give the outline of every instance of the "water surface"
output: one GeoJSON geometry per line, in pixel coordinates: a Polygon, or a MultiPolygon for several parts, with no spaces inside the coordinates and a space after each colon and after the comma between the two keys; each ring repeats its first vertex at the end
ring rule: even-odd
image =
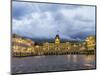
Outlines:
{"type": "Polygon", "coordinates": [[[23,57],[12,57],[11,63],[11,67],[12,73],[22,73],[35,72],[39,72],[54,71],[58,71],[67,70],[65,71],[74,70],[78,70],[82,69],[80,70],[91,69],[95,69],[95,56],[93,55],[55,55],[51,56],[39,56],[23,57]]]}

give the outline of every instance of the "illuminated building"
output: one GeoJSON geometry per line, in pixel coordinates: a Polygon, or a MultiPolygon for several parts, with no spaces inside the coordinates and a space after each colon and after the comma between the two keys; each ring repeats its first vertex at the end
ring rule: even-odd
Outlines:
{"type": "Polygon", "coordinates": [[[32,41],[32,40],[24,38],[21,37],[16,35],[16,37],[15,35],[12,39],[12,54],[15,56],[21,56],[36,55],[43,55],[54,54],[58,54],[73,53],[79,53],[83,51],[83,52],[86,51],[91,50],[95,50],[95,38],[96,37],[92,36],[87,37],[85,41],[77,41],[73,40],[75,41],[71,40],[70,41],[66,40],[62,41],[59,36],[60,35],[56,35],[55,40],[52,42],[45,42],[41,44],[34,44],[36,43],[32,41]]]}
{"type": "Polygon", "coordinates": [[[94,36],[90,36],[88,37],[87,37],[85,41],[86,41],[86,45],[88,50],[95,50],[96,43],[95,42],[95,37],[94,36]]]}
{"type": "Polygon", "coordinates": [[[29,39],[26,39],[14,34],[12,40],[12,51],[13,55],[16,55],[14,56],[19,55],[23,56],[30,55],[32,54],[30,53],[35,53],[34,48],[34,42],[29,39]]]}

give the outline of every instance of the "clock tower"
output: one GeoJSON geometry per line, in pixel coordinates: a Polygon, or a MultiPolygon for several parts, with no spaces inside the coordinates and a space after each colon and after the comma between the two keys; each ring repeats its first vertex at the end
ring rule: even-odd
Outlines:
{"type": "Polygon", "coordinates": [[[60,39],[59,35],[56,35],[55,40],[55,44],[60,44],[60,39]]]}

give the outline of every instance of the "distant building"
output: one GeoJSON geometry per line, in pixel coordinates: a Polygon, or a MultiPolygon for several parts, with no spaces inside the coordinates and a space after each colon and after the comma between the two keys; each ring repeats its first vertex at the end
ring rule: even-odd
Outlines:
{"type": "Polygon", "coordinates": [[[36,43],[30,40],[31,39],[26,39],[15,34],[14,33],[12,40],[12,52],[14,56],[15,54],[15,56],[19,54],[23,54],[21,55],[24,56],[24,54],[28,53],[26,54],[34,53],[34,43],[36,43]]]}
{"type": "Polygon", "coordinates": [[[88,36],[85,41],[86,41],[86,46],[88,50],[94,50],[96,46],[95,37],[96,36],[91,36],[93,35],[89,36],[88,36]]]}
{"type": "Polygon", "coordinates": [[[66,40],[62,42],[62,40],[61,40],[59,35],[56,35],[54,42],[45,42],[41,44],[34,44],[36,43],[32,41],[32,40],[21,37],[14,34],[13,38],[12,39],[12,52],[14,56],[18,56],[16,55],[20,56],[19,55],[23,56],[32,55],[36,55],[51,54],[58,54],[70,52],[78,52],[86,50],[95,50],[95,46],[96,46],[95,42],[95,38],[96,37],[92,36],[87,37],[85,41],[75,41],[71,40],[73,41],[69,40],[71,41],[66,40]]]}

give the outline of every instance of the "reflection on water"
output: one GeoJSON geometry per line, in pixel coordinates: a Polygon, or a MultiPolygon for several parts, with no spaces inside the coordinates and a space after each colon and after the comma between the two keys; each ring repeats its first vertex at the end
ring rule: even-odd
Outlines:
{"type": "Polygon", "coordinates": [[[73,55],[73,59],[72,59],[75,64],[77,61],[77,55],[73,55]]]}
{"type": "Polygon", "coordinates": [[[15,57],[12,57],[12,64],[11,69],[12,67],[12,73],[21,73],[34,72],[38,72],[53,71],[57,71],[68,70],[72,70],[87,69],[95,69],[95,56],[93,55],[56,55],[58,56],[54,55],[52,56],[40,56],[24,57],[19,58],[15,57]]]}
{"type": "Polygon", "coordinates": [[[86,55],[88,56],[85,56],[84,61],[88,63],[89,63],[94,61],[95,57],[90,55],[86,55]]]}

